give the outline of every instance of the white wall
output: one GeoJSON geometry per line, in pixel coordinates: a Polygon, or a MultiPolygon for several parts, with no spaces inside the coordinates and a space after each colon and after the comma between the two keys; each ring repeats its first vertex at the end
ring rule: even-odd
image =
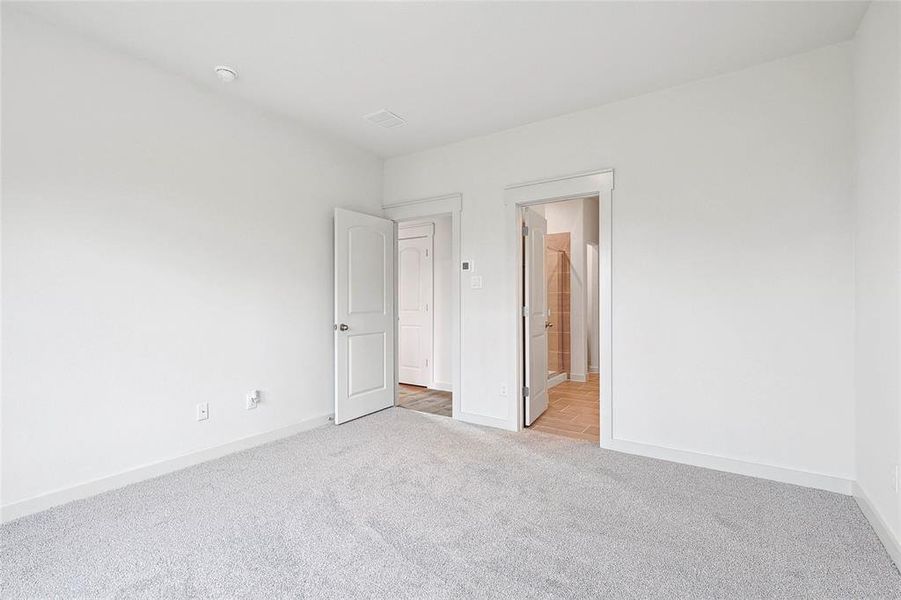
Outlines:
{"type": "Polygon", "coordinates": [[[3,111],[3,383],[3,505],[143,465],[332,413],[333,397],[332,206],[380,212],[381,161],[368,154],[256,112],[226,97],[226,90],[207,90],[23,17],[4,6],[2,27],[3,111]],[[264,403],[255,411],[244,410],[244,394],[255,387],[264,391],[264,403]],[[210,402],[210,420],[195,422],[195,403],[210,402]]]}
{"type": "Polygon", "coordinates": [[[516,427],[516,397],[500,393],[502,383],[515,390],[515,334],[513,250],[502,232],[507,227],[502,189],[509,184],[606,167],[616,168],[613,208],[613,358],[614,438],[853,479],[853,376],[851,163],[852,159],[850,44],[842,44],[715,78],[386,161],[384,186],[386,203],[457,192],[463,196],[462,239],[464,257],[473,259],[485,282],[482,289],[463,288],[463,410],[516,427]]]}
{"type": "Polygon", "coordinates": [[[899,337],[901,330],[899,283],[901,272],[901,243],[899,238],[901,191],[901,111],[899,43],[899,7],[897,3],[877,2],[870,5],[854,40],[855,127],[857,136],[856,207],[856,305],[856,468],[858,484],[897,540],[901,541],[901,512],[898,495],[892,489],[893,468],[900,462],[901,449],[899,367],[899,337]]]}

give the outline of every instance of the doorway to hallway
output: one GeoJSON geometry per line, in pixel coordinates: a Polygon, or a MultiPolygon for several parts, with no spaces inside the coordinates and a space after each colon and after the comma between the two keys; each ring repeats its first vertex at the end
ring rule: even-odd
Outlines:
{"type": "Polygon", "coordinates": [[[397,271],[398,339],[397,368],[398,378],[397,407],[448,417],[453,416],[451,320],[451,308],[452,280],[455,269],[452,257],[452,220],[450,215],[397,221],[397,271]]]}

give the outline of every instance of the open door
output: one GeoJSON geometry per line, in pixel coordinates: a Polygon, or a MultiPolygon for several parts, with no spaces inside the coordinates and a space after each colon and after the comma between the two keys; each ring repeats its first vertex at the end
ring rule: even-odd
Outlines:
{"type": "Polygon", "coordinates": [[[525,368],[525,425],[529,426],[547,409],[548,403],[547,381],[548,377],[548,338],[546,330],[549,324],[547,318],[547,283],[545,275],[545,238],[547,231],[547,222],[543,216],[533,210],[526,208],[523,212],[524,258],[524,297],[526,304],[524,312],[525,368]]]}
{"type": "Polygon", "coordinates": [[[393,255],[394,223],[389,220],[342,209],[335,210],[335,422],[339,424],[394,405],[395,394],[394,367],[394,264],[393,255]]]}

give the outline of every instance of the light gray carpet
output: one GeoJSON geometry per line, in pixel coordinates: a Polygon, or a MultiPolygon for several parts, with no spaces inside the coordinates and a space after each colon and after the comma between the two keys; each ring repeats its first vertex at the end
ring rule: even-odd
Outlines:
{"type": "Polygon", "coordinates": [[[339,427],[330,426],[10,523],[2,527],[2,598],[64,597],[193,598],[606,598],[901,598],[901,578],[852,499],[834,494],[599,450],[594,445],[534,432],[515,434],[483,429],[403,409],[391,409],[339,427]]]}

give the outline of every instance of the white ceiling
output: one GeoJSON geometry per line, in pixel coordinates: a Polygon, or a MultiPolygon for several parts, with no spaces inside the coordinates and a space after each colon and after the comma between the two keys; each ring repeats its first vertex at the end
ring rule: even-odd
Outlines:
{"type": "Polygon", "coordinates": [[[383,156],[393,156],[488,133],[730,71],[851,38],[867,5],[859,2],[469,3],[194,3],[64,2],[28,4],[26,10],[44,19],[64,25],[206,85],[332,133],[383,156]],[[386,131],[361,118],[384,107],[407,119],[407,126],[386,131]],[[239,70],[239,80],[226,86],[215,79],[214,65],[230,64],[239,70]]]}

